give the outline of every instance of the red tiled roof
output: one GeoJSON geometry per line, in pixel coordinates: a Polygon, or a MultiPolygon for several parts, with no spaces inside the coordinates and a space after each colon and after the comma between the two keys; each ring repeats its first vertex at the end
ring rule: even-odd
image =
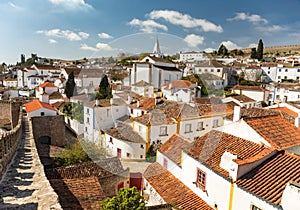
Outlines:
{"type": "Polygon", "coordinates": [[[163,85],[161,86],[168,88],[168,89],[173,88],[185,88],[185,89],[189,88],[192,84],[190,81],[186,80],[176,80],[171,82],[170,82],[163,85]]]}
{"type": "Polygon", "coordinates": [[[272,110],[280,111],[288,114],[294,117],[298,117],[298,113],[295,112],[291,110],[286,107],[279,107],[277,108],[272,108],[272,110]]]}
{"type": "Polygon", "coordinates": [[[155,106],[156,104],[155,105],[156,101],[155,103],[156,99],[155,98],[145,97],[139,97],[141,98],[137,99],[139,102],[139,107],[137,107],[138,102],[137,104],[137,102],[135,103],[130,104],[130,107],[134,108],[138,108],[142,109],[147,110],[155,106]]]}
{"type": "Polygon", "coordinates": [[[236,184],[246,190],[251,192],[268,201],[276,205],[280,205],[283,192],[287,183],[293,181],[300,184],[300,156],[292,155],[283,151],[269,159],[253,170],[244,175],[237,180],[236,184]]]}
{"type": "Polygon", "coordinates": [[[265,151],[266,147],[244,139],[225,133],[216,130],[212,130],[204,136],[195,138],[194,142],[189,145],[185,150],[189,155],[198,160],[203,164],[220,174],[227,177],[230,175],[227,171],[220,167],[221,158],[225,151],[229,152],[236,155],[238,160],[244,160],[251,159],[255,156],[264,151],[265,151]]]}
{"type": "Polygon", "coordinates": [[[270,116],[253,118],[245,119],[246,123],[250,126],[259,134],[271,144],[274,148],[279,149],[285,149],[300,145],[300,129],[278,114],[277,116],[270,116]]]}
{"type": "Polygon", "coordinates": [[[52,186],[56,192],[59,196],[59,202],[64,209],[100,209],[101,203],[106,197],[102,189],[97,177],[84,177],[86,178],[64,179],[51,179],[49,180],[52,186]]]}
{"type": "Polygon", "coordinates": [[[179,165],[181,164],[181,155],[182,149],[189,145],[189,141],[185,139],[177,134],[175,134],[169,138],[159,149],[159,151],[165,155],[174,162],[179,165]]]}
{"type": "Polygon", "coordinates": [[[41,88],[48,87],[57,87],[52,83],[48,82],[44,82],[44,83],[39,85],[39,87],[43,87],[41,88]]]}
{"type": "Polygon", "coordinates": [[[43,102],[42,102],[38,100],[34,100],[30,102],[25,104],[24,105],[26,109],[27,114],[29,112],[31,112],[37,110],[41,108],[43,108],[55,111],[54,106],[53,108],[50,104],[43,102]]]}
{"type": "Polygon", "coordinates": [[[187,187],[178,179],[162,166],[157,162],[155,162],[148,166],[144,173],[144,177],[149,183],[164,200],[166,202],[173,205],[178,208],[184,210],[211,210],[213,209],[198,196],[187,187]]]}
{"type": "Polygon", "coordinates": [[[238,95],[236,96],[230,96],[233,98],[241,102],[242,103],[243,103],[246,102],[244,103],[250,102],[254,102],[256,101],[244,95],[238,95]]]}

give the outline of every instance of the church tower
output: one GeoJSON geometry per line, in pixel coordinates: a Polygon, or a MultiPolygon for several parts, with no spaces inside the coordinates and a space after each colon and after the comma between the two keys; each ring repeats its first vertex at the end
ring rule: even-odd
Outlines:
{"type": "Polygon", "coordinates": [[[152,54],[152,56],[161,58],[162,57],[163,57],[161,52],[160,49],[158,38],[156,36],[156,42],[155,42],[152,54]]]}

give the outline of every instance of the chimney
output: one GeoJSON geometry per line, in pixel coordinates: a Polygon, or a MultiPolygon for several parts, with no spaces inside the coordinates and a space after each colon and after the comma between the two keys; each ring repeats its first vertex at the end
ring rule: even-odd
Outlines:
{"type": "Polygon", "coordinates": [[[95,106],[99,106],[99,99],[96,99],[95,102],[95,106]]]}
{"type": "Polygon", "coordinates": [[[137,100],[137,108],[140,107],[140,102],[141,101],[137,100]]]}
{"type": "Polygon", "coordinates": [[[113,105],[114,103],[114,99],[112,97],[110,100],[110,104],[113,105]]]}
{"type": "Polygon", "coordinates": [[[299,128],[300,118],[300,113],[298,113],[298,115],[295,119],[295,126],[299,128]]]}
{"type": "Polygon", "coordinates": [[[238,121],[239,119],[240,121],[241,115],[241,107],[239,106],[234,106],[233,121],[234,122],[238,121]]]}

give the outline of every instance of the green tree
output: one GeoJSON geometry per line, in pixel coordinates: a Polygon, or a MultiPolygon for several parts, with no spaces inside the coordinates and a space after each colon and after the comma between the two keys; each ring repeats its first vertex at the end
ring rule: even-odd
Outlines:
{"type": "Polygon", "coordinates": [[[74,104],[73,113],[74,119],[81,123],[85,122],[84,121],[84,108],[82,103],[80,102],[74,104]]]}
{"type": "Polygon", "coordinates": [[[217,54],[222,56],[226,56],[228,53],[228,49],[225,47],[227,46],[225,46],[222,44],[221,44],[218,50],[217,54]]]}
{"type": "Polygon", "coordinates": [[[259,61],[262,60],[263,56],[263,47],[264,49],[262,39],[260,39],[258,45],[256,55],[257,53],[257,58],[259,61]]]}
{"type": "Polygon", "coordinates": [[[240,49],[239,51],[238,49],[237,55],[242,56],[244,55],[244,52],[240,49]]]}
{"type": "Polygon", "coordinates": [[[253,59],[256,59],[257,57],[257,55],[256,48],[251,48],[251,56],[249,56],[253,59]]]}
{"type": "Polygon", "coordinates": [[[112,92],[108,79],[107,75],[104,75],[102,78],[100,83],[98,92],[96,94],[96,99],[108,99],[112,98],[112,92]]]}
{"type": "Polygon", "coordinates": [[[21,54],[21,64],[24,64],[25,62],[25,55],[23,54],[21,54]]]}
{"type": "Polygon", "coordinates": [[[74,78],[74,72],[72,71],[69,75],[67,82],[66,81],[65,92],[68,99],[69,97],[69,99],[74,95],[76,95],[76,86],[74,78]]]}
{"type": "Polygon", "coordinates": [[[101,206],[102,210],[143,210],[145,207],[145,202],[143,197],[136,187],[131,187],[133,188],[122,188],[117,195],[111,198],[107,198],[102,202],[101,206]]]}

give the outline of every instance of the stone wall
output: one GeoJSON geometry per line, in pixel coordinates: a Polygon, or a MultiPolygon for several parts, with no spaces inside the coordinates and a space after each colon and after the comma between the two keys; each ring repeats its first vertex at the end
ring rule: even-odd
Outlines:
{"type": "MultiPolygon", "coordinates": [[[[290,53],[288,52],[293,53],[298,52],[299,54],[300,50],[300,45],[289,45],[285,46],[278,46],[264,47],[264,51],[262,52],[267,53],[273,53],[271,54],[279,53],[284,53],[282,52],[290,53]]],[[[245,48],[241,50],[243,51],[243,52],[247,54],[250,54],[251,52],[251,48],[245,48]]]]}
{"type": "Polygon", "coordinates": [[[18,120],[15,127],[11,130],[0,134],[0,178],[1,178],[6,169],[8,165],[11,161],[19,145],[21,139],[22,129],[22,108],[21,110],[20,106],[18,111],[15,110],[14,116],[13,117],[11,113],[5,112],[6,111],[9,105],[9,110],[11,105],[12,104],[7,104],[1,103],[0,108],[1,112],[5,117],[10,116],[12,118],[16,118],[14,117],[18,116],[18,120]]]}
{"type": "Polygon", "coordinates": [[[51,145],[61,146],[65,146],[66,145],[65,134],[64,115],[59,115],[57,116],[43,116],[33,117],[31,118],[33,129],[33,134],[36,141],[41,137],[46,136],[50,137],[51,139],[51,145]]]}

